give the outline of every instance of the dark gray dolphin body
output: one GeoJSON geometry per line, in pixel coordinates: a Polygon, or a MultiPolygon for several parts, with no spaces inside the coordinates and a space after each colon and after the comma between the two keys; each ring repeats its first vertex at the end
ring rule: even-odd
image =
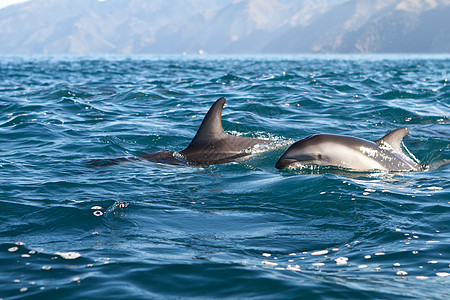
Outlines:
{"type": "Polygon", "coordinates": [[[220,164],[238,160],[241,158],[252,154],[251,149],[254,145],[265,143],[271,143],[274,141],[234,136],[226,133],[223,128],[221,119],[223,107],[227,99],[222,97],[215,102],[209,110],[202,122],[195,136],[187,148],[179,152],[171,151],[167,150],[151,152],[132,158],[122,158],[107,160],[98,160],[94,161],[93,165],[114,165],[126,161],[144,159],[153,162],[176,165],[187,165],[204,166],[216,164],[220,164]]]}
{"type": "Polygon", "coordinates": [[[311,136],[292,144],[276,163],[276,168],[283,169],[300,165],[317,165],[338,167],[350,170],[365,171],[377,170],[400,171],[410,171],[418,169],[419,165],[402,152],[401,144],[402,140],[409,132],[406,128],[400,128],[389,133],[382,138],[374,142],[358,138],[347,136],[323,134],[311,136]]]}
{"type": "Polygon", "coordinates": [[[207,165],[224,163],[236,160],[236,159],[250,155],[250,148],[258,144],[265,143],[272,143],[272,141],[243,137],[234,136],[226,133],[223,128],[221,119],[223,107],[226,101],[226,98],[219,98],[213,105],[208,112],[198,130],[195,136],[187,148],[179,152],[185,159],[191,163],[199,165],[207,165]]]}

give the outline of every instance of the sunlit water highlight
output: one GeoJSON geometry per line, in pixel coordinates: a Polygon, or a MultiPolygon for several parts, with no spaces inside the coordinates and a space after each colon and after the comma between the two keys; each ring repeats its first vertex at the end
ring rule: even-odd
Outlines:
{"type": "Polygon", "coordinates": [[[418,172],[366,173],[324,168],[276,170],[274,164],[290,143],[310,135],[320,133],[343,134],[374,140],[399,127],[407,127],[411,133],[403,140],[411,153],[427,166],[437,165],[449,158],[450,90],[449,80],[450,58],[443,56],[377,56],[185,57],[181,56],[117,57],[2,57],[0,61],[0,204],[2,209],[0,243],[0,299],[64,299],[228,298],[258,298],[277,299],[300,298],[427,298],[444,299],[450,297],[450,170],[448,165],[418,172]],[[172,166],[140,161],[102,168],[87,168],[87,162],[96,159],[137,156],[151,150],[182,150],[188,145],[210,105],[221,96],[228,97],[222,118],[225,131],[236,135],[277,140],[279,147],[264,150],[244,161],[206,167],[172,166]]]}

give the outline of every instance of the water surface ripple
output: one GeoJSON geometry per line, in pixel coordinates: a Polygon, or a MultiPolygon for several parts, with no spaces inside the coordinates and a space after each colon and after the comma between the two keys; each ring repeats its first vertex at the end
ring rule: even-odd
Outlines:
{"type": "Polygon", "coordinates": [[[450,159],[450,86],[449,82],[450,58],[443,56],[297,56],[229,57],[163,56],[15,57],[3,56],[0,60],[0,277],[0,299],[74,299],[249,298],[268,299],[317,298],[444,299],[450,297],[450,166],[438,167],[444,159],[450,159]],[[273,165],[292,141],[317,133],[343,134],[374,140],[399,127],[407,127],[411,132],[403,141],[411,152],[429,168],[425,171],[397,173],[360,173],[335,170],[276,170],[273,165]],[[202,168],[164,165],[140,161],[103,168],[87,168],[89,160],[139,155],[152,150],[182,150],[188,145],[210,105],[220,97],[228,98],[223,114],[223,125],[227,132],[243,136],[275,139],[280,147],[256,155],[244,161],[202,168]]]}

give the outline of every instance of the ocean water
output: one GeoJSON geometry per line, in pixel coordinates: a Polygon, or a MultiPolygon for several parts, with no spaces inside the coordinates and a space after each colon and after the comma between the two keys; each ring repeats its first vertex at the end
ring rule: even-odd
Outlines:
{"type": "Polygon", "coordinates": [[[287,299],[450,299],[450,167],[442,163],[450,158],[450,56],[388,56],[82,56],[0,57],[0,299],[135,299],[226,298],[287,299]],[[403,141],[411,153],[424,164],[426,170],[413,172],[351,172],[333,169],[277,170],[274,163],[290,144],[309,135],[321,133],[341,134],[374,140],[399,127],[407,127],[410,133],[403,141]],[[208,109],[220,97],[228,98],[223,113],[223,128],[231,134],[275,140],[275,145],[242,161],[205,167],[175,166],[139,161],[101,168],[89,168],[89,160],[138,156],[152,150],[182,150],[190,143],[208,109]]]}

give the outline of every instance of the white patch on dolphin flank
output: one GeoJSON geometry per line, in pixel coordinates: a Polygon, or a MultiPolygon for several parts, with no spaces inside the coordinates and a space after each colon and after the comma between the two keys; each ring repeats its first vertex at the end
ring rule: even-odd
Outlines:
{"type": "Polygon", "coordinates": [[[361,148],[359,148],[361,152],[362,153],[370,157],[376,157],[378,155],[378,151],[375,149],[367,147],[361,146],[359,147],[361,148]]]}
{"type": "Polygon", "coordinates": [[[390,144],[386,143],[383,139],[379,144],[380,149],[382,149],[390,152],[394,152],[394,149],[390,144]]]}

